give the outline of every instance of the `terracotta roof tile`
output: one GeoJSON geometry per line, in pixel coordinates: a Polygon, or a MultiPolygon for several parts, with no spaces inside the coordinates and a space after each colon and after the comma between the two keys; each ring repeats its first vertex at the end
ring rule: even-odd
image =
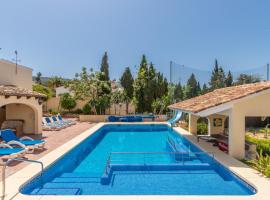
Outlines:
{"type": "Polygon", "coordinates": [[[0,85],[0,95],[3,96],[18,96],[23,97],[21,96],[30,97],[37,97],[46,98],[46,95],[23,88],[18,87],[10,85],[0,85]]]}
{"type": "Polygon", "coordinates": [[[223,104],[234,100],[240,99],[249,95],[257,93],[265,90],[270,89],[270,81],[266,82],[262,82],[250,84],[248,84],[217,89],[211,92],[186,100],[173,104],[168,107],[171,109],[177,109],[188,112],[197,113],[204,110],[223,104]]]}

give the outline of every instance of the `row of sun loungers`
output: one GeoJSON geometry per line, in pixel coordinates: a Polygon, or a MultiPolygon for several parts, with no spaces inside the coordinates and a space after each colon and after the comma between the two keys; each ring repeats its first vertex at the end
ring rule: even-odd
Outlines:
{"type": "Polygon", "coordinates": [[[60,116],[62,115],[56,115],[58,116],[47,117],[43,117],[43,121],[42,122],[43,126],[43,130],[53,131],[54,130],[60,130],[65,128],[76,124],[76,122],[72,120],[66,120],[65,118],[65,120],[60,116]]]}
{"type": "Polygon", "coordinates": [[[43,149],[45,144],[45,140],[35,140],[30,137],[26,136],[19,138],[16,135],[11,129],[0,130],[0,138],[2,139],[2,143],[0,143],[0,164],[4,163],[8,160],[14,158],[25,157],[23,156],[27,153],[32,153],[37,149],[43,149]]]}

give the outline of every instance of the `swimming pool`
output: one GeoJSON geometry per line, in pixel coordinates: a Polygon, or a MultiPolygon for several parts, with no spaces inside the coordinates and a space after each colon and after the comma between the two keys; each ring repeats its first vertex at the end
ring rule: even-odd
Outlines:
{"type": "Polygon", "coordinates": [[[211,153],[204,152],[172,129],[166,125],[138,125],[134,124],[130,125],[117,124],[115,125],[105,125],[74,148],[67,153],[44,171],[44,173],[30,180],[20,188],[20,193],[31,195],[251,195],[255,193],[254,189],[216,161],[211,153]]]}

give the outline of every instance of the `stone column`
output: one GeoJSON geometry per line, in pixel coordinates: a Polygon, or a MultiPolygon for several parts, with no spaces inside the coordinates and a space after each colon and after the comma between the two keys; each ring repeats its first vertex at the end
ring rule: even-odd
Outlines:
{"type": "Polygon", "coordinates": [[[195,134],[197,134],[197,121],[199,117],[195,115],[191,114],[189,114],[189,132],[195,134]]]}
{"type": "Polygon", "coordinates": [[[241,159],[245,157],[245,117],[241,112],[237,110],[237,107],[233,107],[230,111],[229,118],[229,155],[230,155],[238,159],[241,159]]]}

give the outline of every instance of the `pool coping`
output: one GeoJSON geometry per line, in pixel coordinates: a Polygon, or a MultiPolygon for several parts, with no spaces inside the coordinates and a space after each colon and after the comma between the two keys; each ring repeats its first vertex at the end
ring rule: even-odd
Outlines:
{"type": "MultiPolygon", "coordinates": [[[[257,199],[264,200],[269,199],[270,193],[269,187],[270,185],[270,180],[261,176],[258,172],[239,161],[224,153],[211,145],[211,144],[204,141],[197,142],[196,137],[187,131],[179,127],[174,127],[173,129],[203,150],[207,152],[213,152],[215,155],[215,159],[225,166],[242,179],[247,182],[257,190],[256,194],[249,196],[215,195],[139,195],[89,195],[71,196],[49,195],[45,196],[39,195],[26,195],[19,193],[19,188],[26,182],[40,172],[40,166],[35,164],[31,164],[20,170],[6,179],[6,197],[3,199],[24,200],[69,200],[73,199],[88,200],[100,200],[104,199],[109,200],[119,199],[124,200],[138,199],[147,200],[154,199],[165,200],[178,200],[213,199],[218,200],[229,199],[248,199],[253,200],[257,199]]],[[[144,122],[140,123],[99,123],[85,131],[71,140],[65,143],[50,153],[39,159],[39,161],[43,162],[45,168],[54,163],[66,153],[103,126],[110,124],[168,124],[165,122],[144,122]]]]}

